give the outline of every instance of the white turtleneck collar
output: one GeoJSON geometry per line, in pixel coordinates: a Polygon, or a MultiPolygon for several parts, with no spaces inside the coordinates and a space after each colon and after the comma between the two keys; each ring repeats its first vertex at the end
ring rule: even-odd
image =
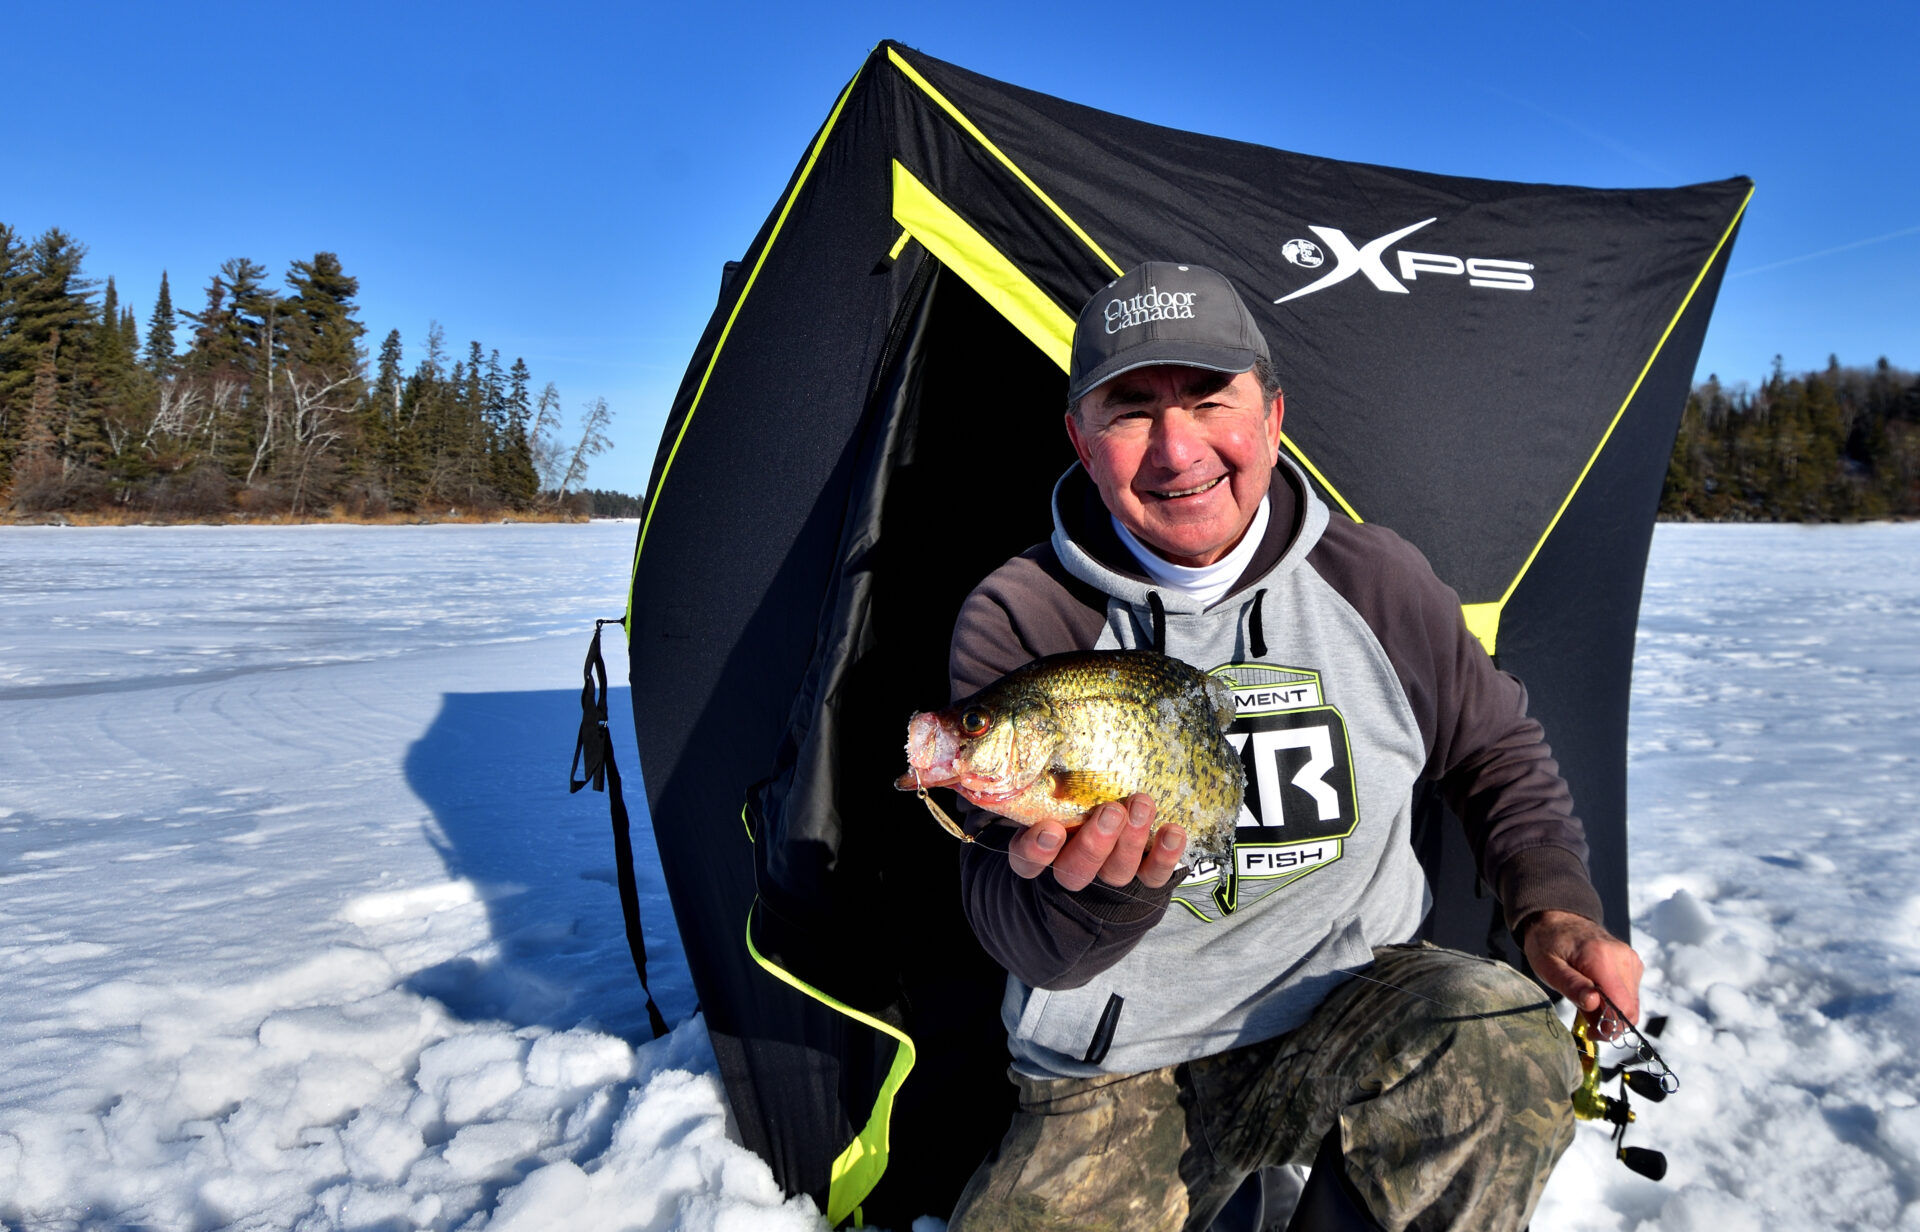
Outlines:
{"type": "Polygon", "coordinates": [[[1117,518],[1113,518],[1113,526],[1120,540],[1136,559],[1147,576],[1156,584],[1175,591],[1208,606],[1223,598],[1245,571],[1265,537],[1270,515],[1270,499],[1264,496],[1250,525],[1234,548],[1217,562],[1202,567],[1187,567],[1170,562],[1135,537],[1117,518]]]}

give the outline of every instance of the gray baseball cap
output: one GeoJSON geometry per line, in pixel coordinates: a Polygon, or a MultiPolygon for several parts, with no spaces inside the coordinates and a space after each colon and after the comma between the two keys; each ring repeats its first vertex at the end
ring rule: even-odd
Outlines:
{"type": "Polygon", "coordinates": [[[1074,402],[1113,377],[1148,365],[1175,364],[1234,374],[1249,371],[1258,359],[1270,357],[1267,341],[1239,294],[1224,275],[1203,266],[1149,261],[1129,271],[1090,298],[1077,319],[1071,353],[1069,399],[1074,402]]]}

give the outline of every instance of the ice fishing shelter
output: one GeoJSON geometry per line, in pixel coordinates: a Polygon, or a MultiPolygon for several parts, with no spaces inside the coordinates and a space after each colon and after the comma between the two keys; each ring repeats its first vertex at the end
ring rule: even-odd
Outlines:
{"type": "MultiPolygon", "coordinates": [[[[1711,308],[1751,186],[1744,178],[1675,189],[1608,190],[1485,181],[1342,162],[1160,128],[993,81],[895,44],[881,43],[839,97],[743,259],[729,271],[668,418],[649,484],[628,610],[633,707],[653,828],[687,955],[740,1133],[790,1191],[812,1194],[836,1225],[855,1213],[893,1226],[945,1209],[1006,1124],[1012,1102],[997,1011],[1002,974],[976,947],[958,909],[956,847],[911,795],[894,791],[908,713],[946,700],[946,638],[961,599],[991,568],[1049,533],[1048,491],[1072,458],[1061,424],[1073,315],[1089,294],[1146,258],[1201,262],[1232,278],[1266,329],[1286,391],[1285,446],[1338,511],[1388,525],[1418,545],[1462,598],[1467,622],[1502,666],[1525,680],[1586,823],[1609,925],[1626,932],[1625,734],[1636,611],[1661,482],[1711,308]]],[[[1435,892],[1432,936],[1476,950],[1501,941],[1459,834],[1431,803],[1419,839],[1435,892]]]]}

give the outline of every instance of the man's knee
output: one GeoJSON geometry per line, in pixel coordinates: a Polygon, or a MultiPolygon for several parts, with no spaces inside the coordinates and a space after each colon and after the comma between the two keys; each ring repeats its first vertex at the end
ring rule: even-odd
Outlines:
{"type": "Polygon", "coordinates": [[[1575,1044],[1539,987],[1504,964],[1430,949],[1383,956],[1374,973],[1414,993],[1427,1012],[1411,1016],[1390,1057],[1384,1059],[1369,1098],[1346,1107],[1340,1117],[1348,1149],[1349,1176],[1376,1215],[1392,1226],[1514,1228],[1524,1226],[1552,1166],[1573,1139],[1571,1093],[1581,1077],[1575,1044]]]}
{"type": "Polygon", "coordinates": [[[1570,1094],[1580,1079],[1579,1059],[1571,1035],[1560,1022],[1545,991],[1504,963],[1431,947],[1410,947],[1382,954],[1375,971],[1417,997],[1427,1011],[1418,1030],[1427,1036],[1426,1046],[1409,1048],[1409,1054],[1427,1054],[1427,1064],[1452,1076],[1442,1081],[1462,1083],[1478,1091],[1460,1090],[1453,1102],[1463,1116],[1474,1117],[1489,1108],[1553,1123],[1538,1128],[1560,1138],[1559,1126],[1571,1124],[1570,1094]]]}

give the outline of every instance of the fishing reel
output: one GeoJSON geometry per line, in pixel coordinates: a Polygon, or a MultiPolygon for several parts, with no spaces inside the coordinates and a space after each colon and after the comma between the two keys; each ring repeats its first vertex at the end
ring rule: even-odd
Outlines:
{"type": "Polygon", "coordinates": [[[1603,993],[1601,1008],[1591,1017],[1577,1013],[1572,1031],[1581,1058],[1582,1082],[1572,1095],[1573,1110],[1579,1119],[1606,1122],[1613,1126],[1612,1138],[1618,1159],[1630,1170],[1657,1182],[1665,1176],[1669,1164],[1661,1151],[1624,1145],[1627,1128],[1637,1120],[1628,1097],[1629,1092],[1655,1104],[1680,1089],[1678,1078],[1646,1037],[1659,1035],[1667,1022],[1663,1015],[1649,1019],[1646,1036],[1636,1029],[1603,993]],[[1602,1066],[1599,1059],[1599,1044],[1604,1043],[1630,1051],[1631,1058],[1615,1065],[1602,1066]],[[1617,1096],[1603,1094],[1600,1087],[1617,1079],[1621,1085],[1617,1096]],[[1643,1064],[1652,1068],[1633,1068],[1643,1064]]]}

